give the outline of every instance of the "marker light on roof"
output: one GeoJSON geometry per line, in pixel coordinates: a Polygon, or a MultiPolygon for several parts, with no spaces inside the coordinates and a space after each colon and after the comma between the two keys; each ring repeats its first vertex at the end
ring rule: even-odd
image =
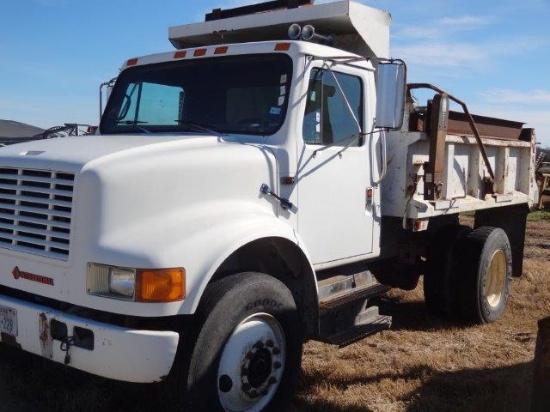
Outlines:
{"type": "Polygon", "coordinates": [[[215,49],[214,54],[223,54],[227,53],[228,50],[228,46],[220,46],[215,49]]]}
{"type": "Polygon", "coordinates": [[[290,48],[291,44],[289,43],[277,43],[274,50],[277,51],[288,51],[290,48]]]}

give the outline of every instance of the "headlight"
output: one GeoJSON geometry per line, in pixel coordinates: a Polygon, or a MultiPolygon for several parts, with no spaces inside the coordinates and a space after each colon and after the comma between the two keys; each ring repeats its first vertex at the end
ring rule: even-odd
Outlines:
{"type": "Polygon", "coordinates": [[[109,271],[109,292],[115,295],[119,295],[126,298],[133,299],[135,292],[136,269],[126,269],[122,268],[112,267],[109,271]]]}
{"type": "Polygon", "coordinates": [[[143,269],[125,268],[99,264],[89,263],[87,273],[87,290],[89,294],[117,299],[145,302],[171,302],[184,299],[186,294],[185,279],[185,269],[181,268],[155,269],[143,269]]]}

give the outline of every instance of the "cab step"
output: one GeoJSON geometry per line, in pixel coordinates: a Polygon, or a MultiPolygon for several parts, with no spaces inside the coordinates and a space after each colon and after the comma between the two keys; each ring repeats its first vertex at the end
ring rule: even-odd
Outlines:
{"type": "Polygon", "coordinates": [[[390,316],[379,315],[379,310],[373,299],[388,291],[390,287],[380,284],[368,269],[359,272],[331,274],[321,278],[318,282],[320,326],[318,340],[343,347],[372,334],[390,328],[392,319],[390,316]]]}
{"type": "Polygon", "coordinates": [[[339,275],[324,279],[318,282],[319,292],[319,303],[320,313],[322,314],[335,309],[340,306],[344,306],[362,299],[367,299],[379,296],[391,289],[390,287],[380,284],[374,277],[370,271],[364,271],[359,273],[348,275],[339,275]]]}

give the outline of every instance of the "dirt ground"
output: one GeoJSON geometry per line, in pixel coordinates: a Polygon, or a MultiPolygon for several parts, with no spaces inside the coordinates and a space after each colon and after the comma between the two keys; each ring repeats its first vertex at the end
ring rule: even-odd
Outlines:
{"type": "MultiPolygon", "coordinates": [[[[393,328],[341,349],[317,342],[308,342],[305,347],[302,372],[294,408],[296,412],[438,411],[529,411],[532,367],[537,329],[537,320],[550,315],[550,213],[540,213],[531,216],[528,226],[523,278],[513,280],[511,297],[505,315],[498,323],[484,326],[471,326],[448,323],[426,313],[421,285],[411,292],[394,291],[383,301],[382,312],[394,316],[393,328]]],[[[53,364],[36,357],[19,356],[13,351],[3,351],[0,356],[0,412],[24,411],[29,412],[85,412],[96,411],[133,412],[158,410],[149,396],[152,388],[114,383],[53,364]]]]}

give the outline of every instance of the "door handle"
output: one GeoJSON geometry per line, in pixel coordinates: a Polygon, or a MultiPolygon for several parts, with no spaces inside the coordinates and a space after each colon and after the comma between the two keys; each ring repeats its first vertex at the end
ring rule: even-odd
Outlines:
{"type": "Polygon", "coordinates": [[[267,196],[271,196],[278,200],[280,204],[282,209],[285,210],[292,209],[293,205],[289,200],[281,197],[274,193],[268,185],[264,183],[264,184],[261,185],[260,190],[261,193],[267,196]]]}

